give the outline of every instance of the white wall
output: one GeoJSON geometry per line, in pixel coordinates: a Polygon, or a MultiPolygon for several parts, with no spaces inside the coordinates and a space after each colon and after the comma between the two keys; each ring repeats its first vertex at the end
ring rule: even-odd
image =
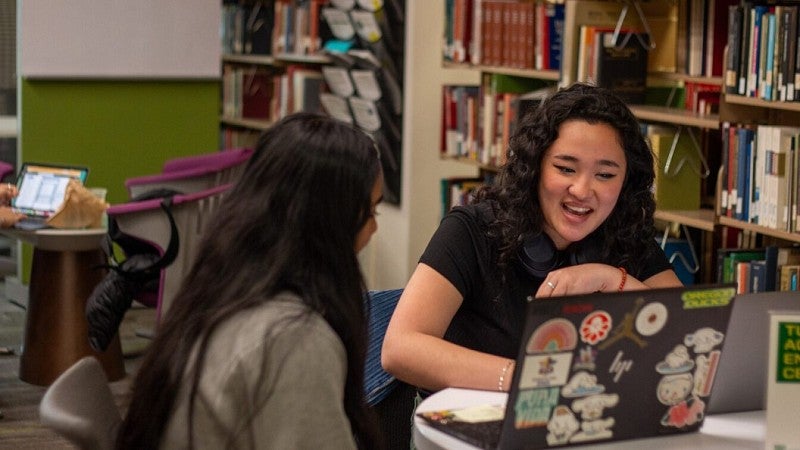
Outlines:
{"type": "Polygon", "coordinates": [[[441,90],[443,84],[479,83],[479,74],[474,71],[442,69],[441,46],[444,27],[444,0],[407,0],[404,102],[402,203],[399,208],[393,205],[384,204],[379,207],[378,231],[361,256],[368,285],[372,290],[404,287],[441,218],[440,178],[451,176],[474,176],[478,170],[464,164],[441,160],[438,152],[441,117],[441,90]]]}
{"type": "Polygon", "coordinates": [[[220,0],[19,0],[20,19],[19,40],[21,77],[127,78],[219,78],[219,56],[221,52],[221,42],[218,34],[208,30],[219,30],[221,15],[220,0]]]}

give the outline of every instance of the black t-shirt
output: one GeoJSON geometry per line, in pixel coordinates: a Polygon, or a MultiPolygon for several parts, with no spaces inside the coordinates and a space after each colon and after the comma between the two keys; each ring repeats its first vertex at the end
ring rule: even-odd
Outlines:
{"type": "MultiPolygon", "coordinates": [[[[479,351],[515,359],[519,347],[527,302],[533,298],[543,279],[530,275],[520,264],[514,263],[508,268],[504,285],[501,271],[496,263],[498,254],[497,243],[487,236],[488,227],[493,218],[490,208],[485,206],[470,205],[455,208],[444,218],[428,245],[420,260],[450,281],[463,296],[463,301],[446,332],[444,338],[448,341],[479,351]]],[[[642,281],[672,267],[655,239],[649,244],[647,262],[639,267],[624,267],[632,276],[642,281]]],[[[612,261],[602,261],[611,265],[619,265],[612,261]]]]}

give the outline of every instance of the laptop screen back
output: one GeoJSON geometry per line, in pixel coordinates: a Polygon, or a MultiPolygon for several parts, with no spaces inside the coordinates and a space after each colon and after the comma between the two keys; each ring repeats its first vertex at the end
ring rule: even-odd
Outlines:
{"type": "Polygon", "coordinates": [[[32,217],[48,217],[57,211],[64,201],[67,185],[70,179],[76,179],[83,184],[88,176],[88,168],[84,167],[33,163],[24,163],[17,180],[18,195],[12,201],[12,206],[18,211],[32,217]]]}

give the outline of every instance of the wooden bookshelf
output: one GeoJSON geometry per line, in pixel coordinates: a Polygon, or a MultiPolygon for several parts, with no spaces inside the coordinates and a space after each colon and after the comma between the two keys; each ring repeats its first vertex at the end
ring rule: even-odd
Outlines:
{"type": "Polygon", "coordinates": [[[724,216],[718,216],[719,224],[743,230],[792,242],[796,242],[800,243],[800,234],[797,233],[779,230],[759,225],[750,223],[724,216]]]}
{"type": "Polygon", "coordinates": [[[747,106],[750,107],[762,108],[796,112],[800,112],[800,102],[778,101],[769,101],[757,98],[728,94],[725,97],[725,101],[730,104],[747,106]]]}
{"type": "Polygon", "coordinates": [[[545,70],[523,69],[499,66],[474,65],[461,63],[456,63],[447,61],[443,61],[443,68],[448,69],[466,69],[492,73],[506,75],[530,78],[535,78],[543,80],[555,81],[559,80],[559,72],[556,70],[545,70]]]}
{"type": "Polygon", "coordinates": [[[458,157],[443,155],[440,157],[444,160],[455,161],[465,164],[471,165],[481,170],[489,172],[498,172],[501,168],[495,165],[485,164],[478,161],[474,159],[467,157],[458,157]]]}
{"type": "Polygon", "coordinates": [[[716,213],[710,209],[699,209],[697,210],[657,210],[655,213],[655,218],[666,222],[682,224],[690,227],[709,232],[714,232],[718,223],[716,213]]]}
{"type": "Polygon", "coordinates": [[[265,130],[269,128],[273,123],[273,121],[265,120],[247,119],[230,117],[224,116],[220,116],[220,122],[224,125],[226,125],[244,128],[256,130],[265,130]]]}
{"type": "Polygon", "coordinates": [[[651,121],[656,122],[690,126],[699,128],[714,129],[719,128],[720,121],[718,114],[699,114],[684,109],[665,107],[646,105],[630,105],[631,110],[638,119],[645,121],[651,121]]]}

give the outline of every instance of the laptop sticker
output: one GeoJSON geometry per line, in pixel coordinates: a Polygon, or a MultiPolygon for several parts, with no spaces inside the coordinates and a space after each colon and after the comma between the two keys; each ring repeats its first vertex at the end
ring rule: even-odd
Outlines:
{"type": "Polygon", "coordinates": [[[577,332],[574,325],[568,320],[561,318],[555,318],[547,321],[538,327],[530,337],[526,350],[528,354],[547,352],[567,351],[574,349],[577,344],[577,332]]]}
{"type": "Polygon", "coordinates": [[[706,353],[712,350],[716,346],[722,343],[724,338],[724,334],[711,328],[706,327],[698,330],[695,333],[686,335],[684,342],[689,347],[693,346],[696,353],[706,353]]]}
{"type": "Polygon", "coordinates": [[[572,353],[561,353],[559,354],[546,354],[530,356],[526,357],[520,377],[519,386],[520,389],[526,389],[557,386],[562,386],[566,383],[569,373],[570,366],[572,358],[572,353]]]}
{"type": "Polygon", "coordinates": [[[637,332],[644,336],[651,336],[661,331],[666,323],[668,316],[668,311],[665,305],[659,302],[652,302],[644,306],[639,312],[636,317],[635,327],[637,332]]]}
{"type": "Polygon", "coordinates": [[[599,345],[599,349],[603,350],[621,339],[626,338],[636,343],[640,348],[644,348],[648,344],[639,335],[635,333],[635,319],[640,309],[644,303],[644,298],[638,297],[635,301],[632,311],[625,313],[622,320],[614,329],[610,338],[606,341],[599,345]]]}
{"type": "Polygon", "coordinates": [[[695,382],[694,394],[698,396],[706,396],[710,395],[711,390],[718,366],[721,353],[719,350],[714,350],[709,353],[708,356],[701,354],[696,359],[696,369],[694,374],[695,382]]]}
{"type": "Polygon", "coordinates": [[[559,394],[559,390],[556,386],[551,388],[545,388],[520,391],[517,401],[514,406],[515,414],[515,420],[514,425],[516,429],[530,428],[535,427],[543,427],[547,425],[554,407],[558,404],[559,394]]]}
{"type": "Polygon", "coordinates": [[[607,338],[612,325],[612,318],[607,312],[600,310],[591,313],[584,318],[580,327],[581,340],[585,343],[593,345],[607,338]]]}
{"type": "Polygon", "coordinates": [[[607,418],[605,419],[590,421],[585,421],[581,423],[581,431],[575,435],[570,440],[571,443],[575,443],[598,440],[605,439],[610,439],[613,435],[611,429],[615,423],[615,418],[607,418]]]}
{"type": "Polygon", "coordinates": [[[603,413],[606,408],[611,408],[617,405],[619,401],[619,395],[615,393],[611,394],[596,394],[576,400],[572,403],[572,410],[581,415],[581,419],[586,420],[596,420],[603,417],[603,413]]]}
{"type": "Polygon", "coordinates": [[[705,403],[699,398],[690,395],[693,389],[694,383],[691,373],[682,373],[680,374],[665,375],[660,381],[657,390],[657,394],[659,401],[665,405],[670,406],[661,421],[662,425],[670,427],[681,428],[693,425],[703,419],[705,408],[705,403]]]}
{"type": "Polygon", "coordinates": [[[580,424],[571,410],[566,405],[558,405],[554,411],[551,419],[547,426],[549,432],[546,438],[548,445],[560,445],[568,443],[570,438],[580,429],[580,424]]]}
{"type": "Polygon", "coordinates": [[[580,349],[579,350],[578,358],[577,358],[573,366],[573,370],[583,370],[594,371],[596,366],[597,350],[590,346],[591,345],[587,345],[580,349]]]}
{"type": "Polygon", "coordinates": [[[597,384],[597,376],[585,371],[577,371],[572,377],[566,385],[562,389],[562,394],[564,397],[571,398],[581,397],[604,392],[605,388],[603,385],[597,384]]]}
{"type": "Polygon", "coordinates": [[[666,355],[663,361],[659,362],[656,366],[656,372],[663,374],[668,374],[681,373],[689,371],[694,367],[694,362],[690,356],[686,346],[679,344],[678,343],[670,353],[666,355]]]}

